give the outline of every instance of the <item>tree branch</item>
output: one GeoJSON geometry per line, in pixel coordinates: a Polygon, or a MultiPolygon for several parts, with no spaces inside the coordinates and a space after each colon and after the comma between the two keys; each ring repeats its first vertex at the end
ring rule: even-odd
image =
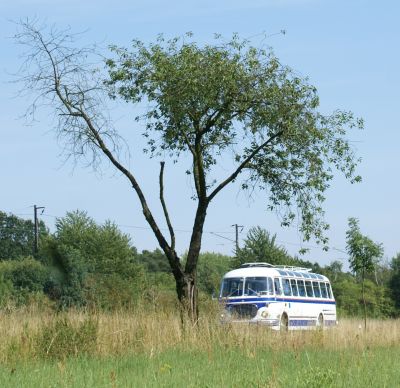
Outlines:
{"type": "Polygon", "coordinates": [[[102,139],[98,132],[94,127],[89,117],[83,112],[81,112],[81,116],[84,120],[102,152],[106,155],[113,165],[128,178],[137,194],[141,203],[143,212],[145,217],[152,229],[155,234],[158,241],[163,249],[168,249],[170,248],[164,237],[161,232],[148,206],[144,195],[138,183],[132,173],[128,170],[121,164],[117,160],[105,144],[102,139]]]}
{"type": "Polygon", "coordinates": [[[227,110],[232,101],[232,99],[228,99],[220,108],[215,110],[208,118],[202,130],[201,131],[201,135],[208,133],[218,120],[221,116],[222,114],[226,113],[227,110]]]}
{"type": "Polygon", "coordinates": [[[170,233],[171,241],[171,250],[173,251],[175,248],[175,236],[174,232],[170,219],[169,215],[164,198],[164,194],[163,193],[164,190],[163,179],[165,162],[163,160],[160,164],[159,184],[160,188],[160,199],[162,206],[164,214],[168,227],[170,233]]]}
{"type": "MultiPolygon", "coordinates": [[[[139,199],[144,216],[151,228],[160,246],[165,253],[171,266],[172,271],[177,274],[182,273],[182,269],[178,258],[173,249],[166,240],[158,226],[149,208],[145,197],[140,186],[131,172],[120,163],[106,144],[99,129],[93,121],[97,117],[95,112],[90,113],[95,107],[95,105],[88,107],[86,100],[87,94],[81,86],[72,82],[72,90],[69,91],[68,84],[63,84],[59,66],[64,66],[66,61],[70,60],[67,54],[63,55],[59,59],[55,58],[49,45],[52,44],[56,47],[52,50],[59,48],[62,53],[62,47],[58,45],[56,38],[49,43],[44,40],[40,31],[31,26],[27,26],[28,34],[35,39],[40,50],[44,52],[49,62],[51,74],[48,79],[47,92],[55,94],[65,111],[61,111],[62,115],[83,120],[83,125],[78,125],[79,136],[81,142],[83,135],[87,137],[89,143],[100,150],[117,169],[129,180],[139,199]]],[[[79,52],[68,54],[69,56],[79,55],[79,52]]],[[[40,68],[39,71],[43,71],[44,65],[39,64],[40,68]]],[[[171,245],[175,244],[174,238],[172,239],[171,245]]],[[[78,70],[74,67],[73,72],[78,70]]],[[[106,137],[110,133],[105,133],[106,137]]],[[[82,68],[82,72],[86,71],[82,68]]],[[[90,91],[93,89],[86,89],[90,91]]]]}
{"type": "Polygon", "coordinates": [[[284,130],[280,130],[266,141],[259,146],[244,160],[230,176],[220,183],[208,197],[207,199],[209,203],[226,185],[227,185],[233,181],[246,166],[261,150],[269,144],[276,138],[283,134],[284,130]]]}

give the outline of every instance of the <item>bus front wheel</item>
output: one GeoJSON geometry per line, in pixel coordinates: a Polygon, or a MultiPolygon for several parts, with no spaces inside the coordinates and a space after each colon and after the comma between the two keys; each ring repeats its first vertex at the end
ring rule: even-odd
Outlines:
{"type": "Polygon", "coordinates": [[[324,323],[323,317],[322,313],[320,314],[319,314],[316,324],[317,328],[319,329],[323,329],[324,323]]]}
{"type": "Polygon", "coordinates": [[[280,322],[280,331],[284,331],[284,332],[288,331],[289,321],[288,322],[288,317],[286,313],[284,313],[281,315],[280,322]]]}

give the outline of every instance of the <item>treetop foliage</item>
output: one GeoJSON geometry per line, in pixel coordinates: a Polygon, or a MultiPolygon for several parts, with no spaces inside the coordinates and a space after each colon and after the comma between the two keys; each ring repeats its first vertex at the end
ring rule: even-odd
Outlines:
{"type": "Polygon", "coordinates": [[[299,257],[290,255],[285,248],[277,244],[276,239],[276,234],[273,235],[266,230],[258,226],[250,228],[244,241],[244,246],[236,252],[236,257],[233,264],[237,267],[246,262],[266,262],[275,265],[281,265],[296,266],[310,268],[315,272],[320,272],[321,268],[317,263],[313,263],[300,259],[299,257]]]}
{"type": "Polygon", "coordinates": [[[258,226],[252,228],[249,230],[245,239],[243,248],[239,248],[238,252],[236,252],[237,259],[235,264],[238,266],[247,262],[267,262],[274,265],[281,265],[285,264],[289,265],[292,263],[293,259],[284,248],[277,245],[276,242],[276,234],[272,235],[267,231],[258,226]]]}
{"type": "Polygon", "coordinates": [[[64,252],[77,252],[84,262],[86,267],[89,272],[97,272],[106,274],[117,273],[128,276],[135,270],[135,261],[136,249],[131,245],[130,237],[120,231],[114,223],[107,221],[99,226],[86,212],[79,211],[67,212],[66,216],[56,220],[56,230],[54,234],[53,241],[49,241],[48,246],[51,250],[52,246],[59,254],[52,252],[53,257],[62,257],[64,252]]]}
{"type": "MultiPolygon", "coordinates": [[[[182,152],[189,152],[201,159],[210,200],[226,182],[218,183],[210,173],[223,153],[231,156],[237,173],[234,179],[243,171],[242,188],[261,189],[267,192],[269,209],[283,209],[282,225],[289,225],[295,217],[294,207],[300,208],[301,230],[307,240],[314,235],[319,242],[328,243],[324,233],[328,226],[322,219],[323,211],[321,206],[335,167],[354,183],[361,178],[354,173],[358,162],[346,138],[347,129],[355,127],[362,128],[362,120],[355,119],[352,113],[339,111],[327,116],[318,113],[319,100],[316,89],[287,66],[282,65],[271,50],[253,47],[249,42],[235,35],[227,43],[218,36],[215,44],[200,45],[188,38],[166,40],[161,35],[156,42],[147,45],[137,40],[133,41],[131,49],[112,47],[115,57],[106,61],[109,71],[108,84],[112,98],[120,97],[126,101],[135,104],[145,100],[148,108],[143,117],[137,116],[137,120],[145,119],[146,125],[144,135],[148,140],[147,152],[152,156],[169,154],[173,158],[178,158],[182,152]]],[[[198,171],[194,170],[195,185],[201,185],[196,180],[198,171]]]]}
{"type": "Polygon", "coordinates": [[[381,244],[374,243],[370,238],[362,234],[359,227],[359,221],[354,218],[349,218],[349,229],[346,233],[347,241],[347,249],[349,256],[350,267],[356,274],[360,271],[370,272],[373,271],[377,262],[383,256],[383,248],[381,244]]]}

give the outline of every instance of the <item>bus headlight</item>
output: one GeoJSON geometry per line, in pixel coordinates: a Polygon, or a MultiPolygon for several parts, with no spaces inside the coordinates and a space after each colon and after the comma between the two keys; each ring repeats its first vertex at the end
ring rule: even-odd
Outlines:
{"type": "Polygon", "coordinates": [[[261,317],[263,318],[267,318],[268,316],[268,312],[265,310],[261,312],[261,317]]]}

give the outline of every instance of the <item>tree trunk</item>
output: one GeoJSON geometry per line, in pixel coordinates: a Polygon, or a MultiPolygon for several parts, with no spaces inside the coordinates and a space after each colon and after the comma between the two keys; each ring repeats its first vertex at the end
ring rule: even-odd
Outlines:
{"type": "Polygon", "coordinates": [[[176,282],[176,288],[179,302],[180,302],[183,314],[193,323],[196,324],[198,320],[199,313],[198,308],[198,299],[197,280],[196,273],[188,274],[185,273],[180,280],[176,282]]]}
{"type": "Polygon", "coordinates": [[[362,276],[362,294],[364,310],[364,328],[365,332],[367,328],[367,312],[366,308],[365,291],[364,279],[365,277],[364,271],[363,269],[362,276]]]}
{"type": "Polygon", "coordinates": [[[178,297],[182,307],[186,312],[189,319],[195,324],[197,323],[199,314],[198,305],[197,273],[197,267],[200,251],[204,224],[207,212],[208,202],[200,200],[198,206],[196,214],[189,248],[186,262],[185,269],[179,278],[175,277],[176,281],[176,286],[178,297]]]}
{"type": "Polygon", "coordinates": [[[166,255],[170,264],[175,281],[178,300],[180,304],[182,321],[184,318],[188,318],[195,323],[198,319],[198,303],[196,269],[188,273],[183,270],[180,259],[174,250],[172,251],[167,249],[163,251],[166,255]]]}

